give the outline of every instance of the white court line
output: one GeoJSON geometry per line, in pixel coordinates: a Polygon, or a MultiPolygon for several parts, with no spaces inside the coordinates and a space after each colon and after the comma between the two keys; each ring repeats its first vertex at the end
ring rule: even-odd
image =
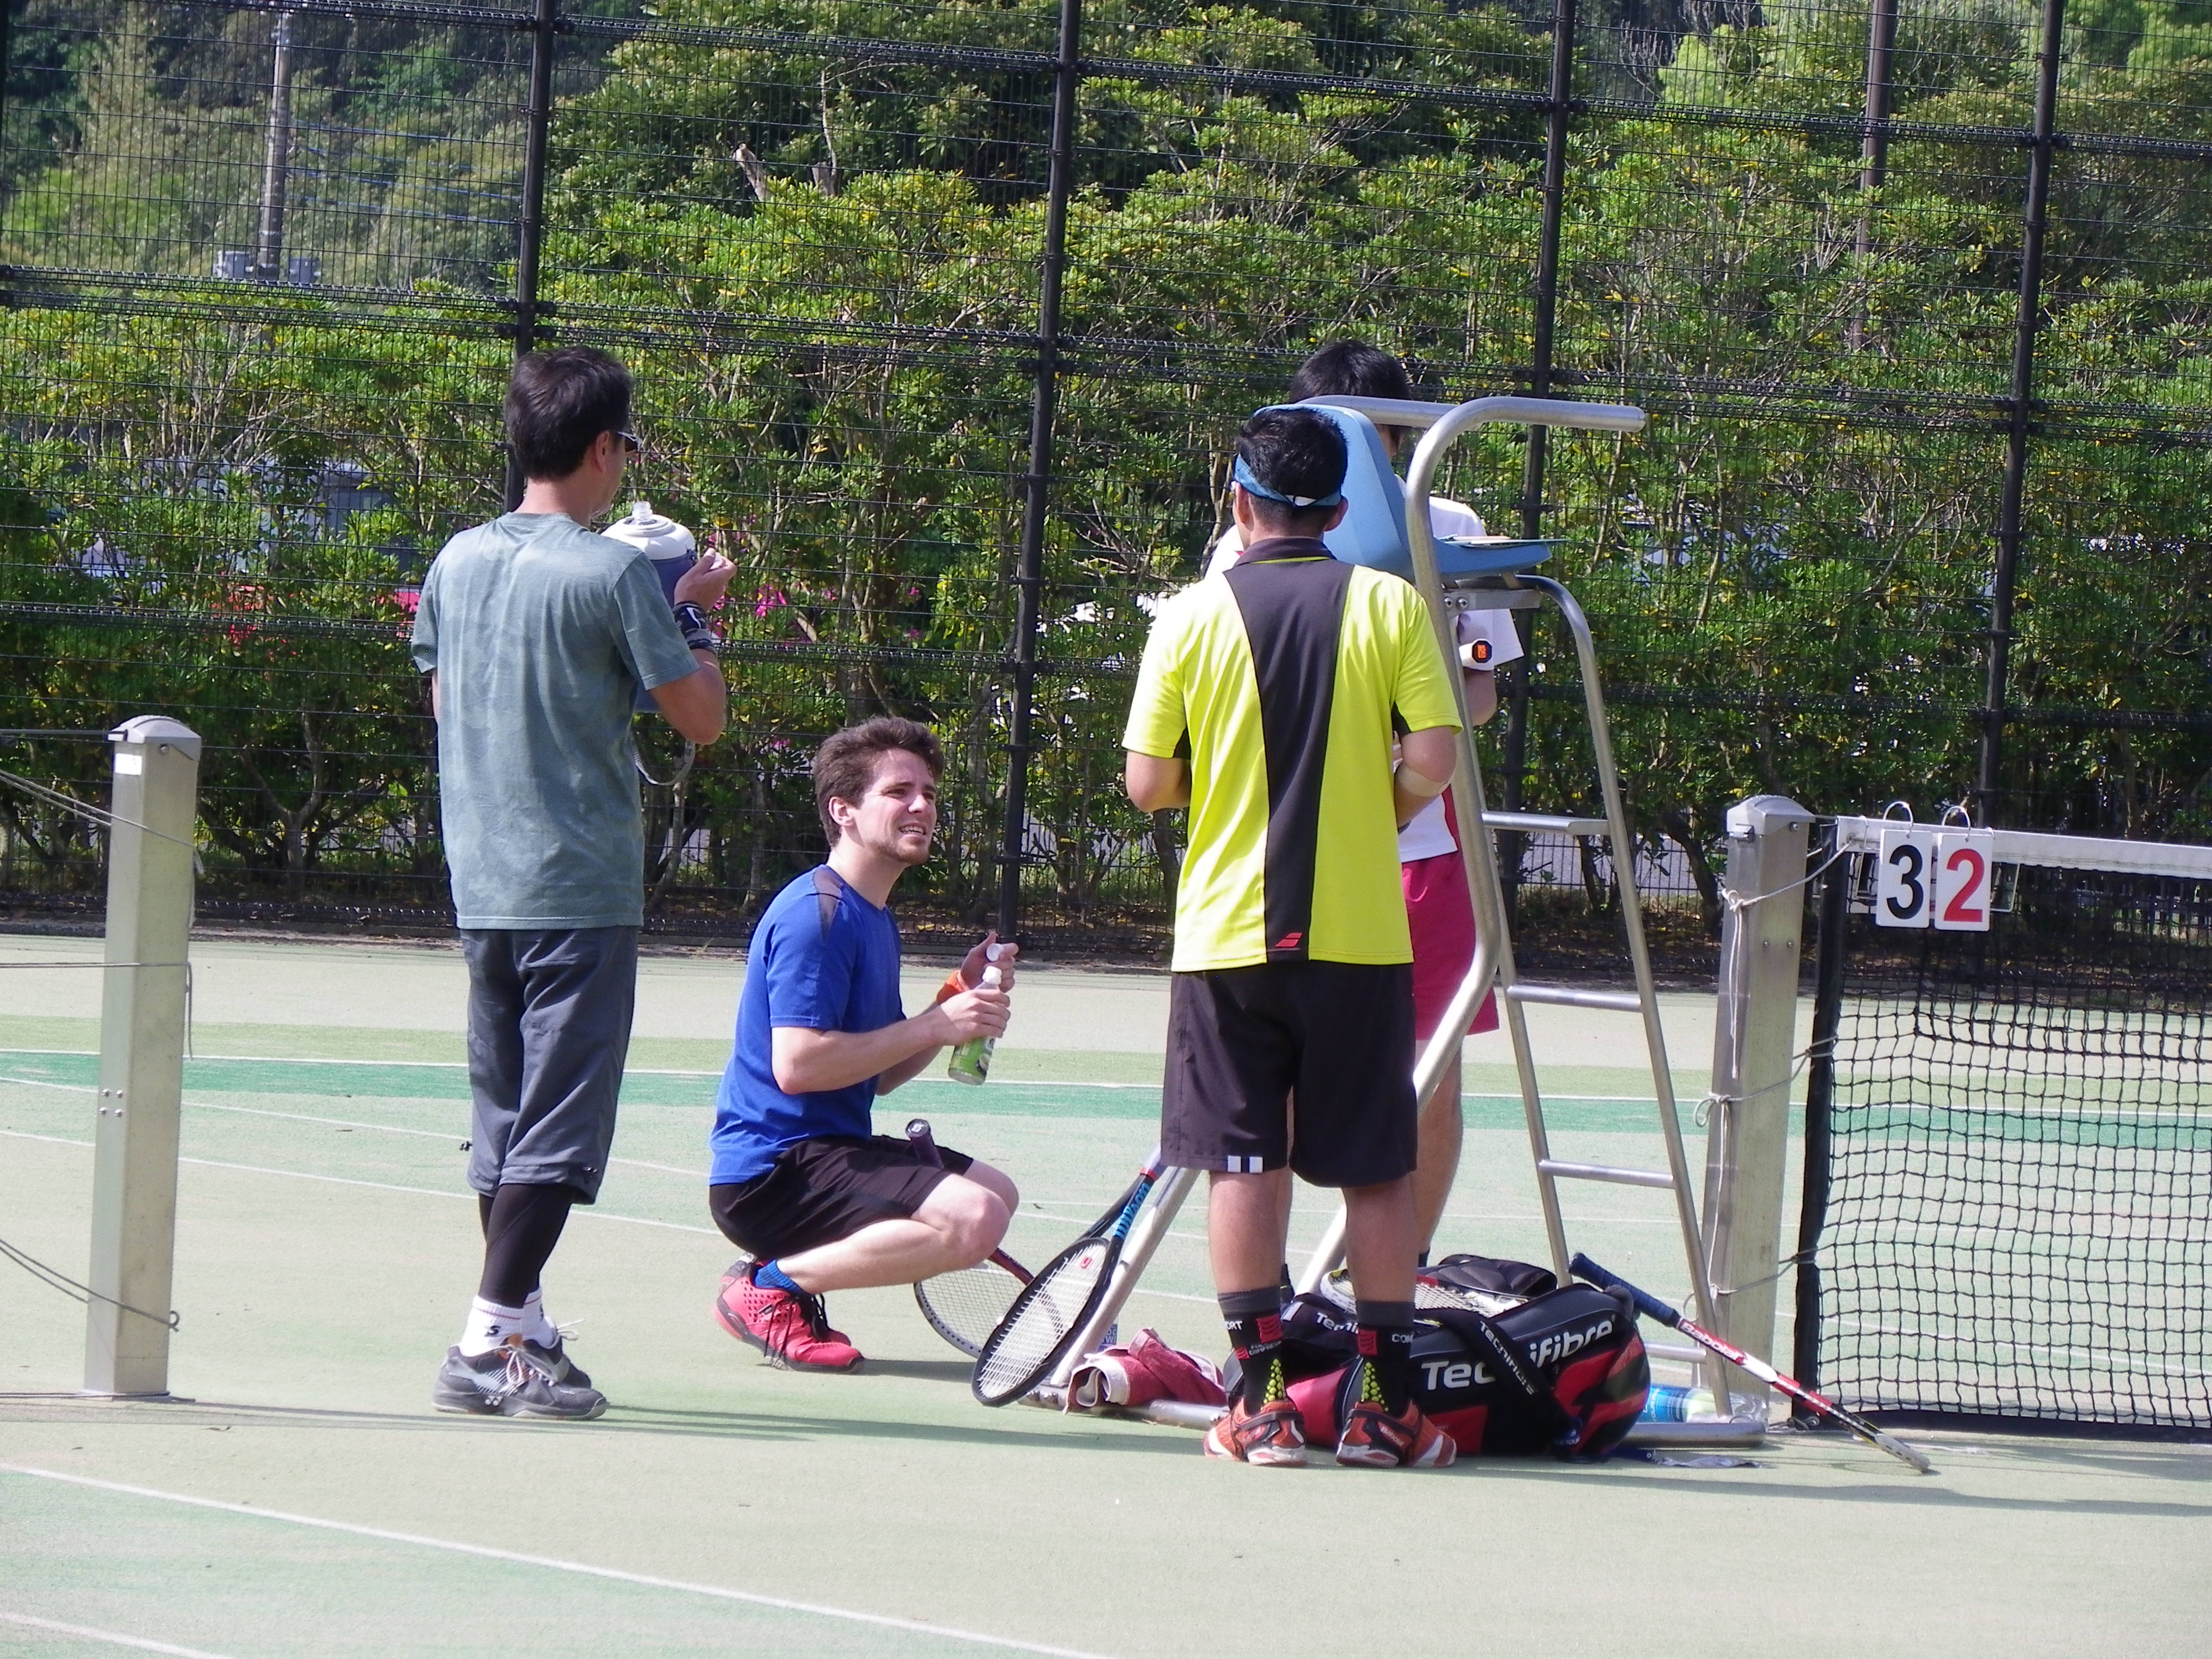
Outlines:
{"type": "MultiPolygon", "coordinates": [[[[235,1055],[193,1054],[185,1058],[194,1060],[358,1067],[390,1066],[463,1071],[467,1063],[398,1060],[235,1055]]],[[[1088,1080],[1001,1079],[1008,1087],[1159,1091],[1161,1084],[1088,1080]]],[[[1655,1097],[1641,1096],[1586,1095],[1550,1092],[1543,1097],[1549,1101],[1603,1103],[1656,1104],[1655,1097]]],[[[723,1072],[625,1066],[625,1074],[708,1079],[722,1078],[723,1072]]],[[[97,1051],[9,1048],[0,1053],[97,1059],[97,1051]]],[[[1518,1094],[1462,1091],[1462,1099],[1520,1103],[1518,1094]]],[[[930,1077],[913,1079],[906,1087],[919,1084],[953,1086],[951,1079],[930,1077]]]]}
{"type": "MultiPolygon", "coordinates": [[[[186,1099],[181,1104],[194,1110],[226,1112],[452,1141],[455,1138],[451,1132],[425,1130],[356,1120],[343,1120],[313,1115],[292,1113],[186,1099]]],[[[647,1170],[705,1182],[707,1172],[633,1159],[610,1158],[610,1164],[647,1170]]],[[[93,1086],[0,1075],[0,1083],[88,1094],[97,1092],[93,1086]]]]}
{"type": "MultiPolygon", "coordinates": [[[[474,1200],[478,1194],[422,1188],[190,1157],[179,1157],[179,1164],[452,1200],[474,1200]]],[[[576,1206],[570,1212],[572,1216],[590,1216],[598,1219],[698,1234],[718,1238],[722,1237],[716,1230],[599,1211],[596,1206],[576,1206]]],[[[0,1128],[0,1136],[87,1148],[94,1147],[94,1142],[0,1128]]]]}
{"type": "MultiPolygon", "coordinates": [[[[0,1463],[0,1472],[226,1513],[642,1586],[671,1590],[912,1633],[1067,1659],[1103,1659],[1103,1656],[1060,1646],[986,1634],[921,1620],[866,1613],[712,1585],[700,1584],[579,1562],[196,1497],[15,1464],[0,1463]]],[[[185,1649],[158,1650],[184,1654],[185,1649]]]]}
{"type": "Polygon", "coordinates": [[[0,1610],[0,1622],[70,1636],[82,1639],[185,1659],[227,1659],[226,1656],[215,1655],[204,1650],[137,1637],[0,1610]]]}

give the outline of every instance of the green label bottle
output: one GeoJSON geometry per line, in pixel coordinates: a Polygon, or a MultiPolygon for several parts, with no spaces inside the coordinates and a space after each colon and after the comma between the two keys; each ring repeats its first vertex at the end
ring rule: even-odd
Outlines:
{"type": "MultiPolygon", "coordinates": [[[[963,1042],[954,1048],[948,1063],[948,1075],[952,1080],[977,1086],[986,1083],[997,1039],[990,1036],[977,1036],[963,1042]]],[[[986,966],[981,981],[981,987],[997,989],[1002,982],[1002,976],[994,961],[1000,949],[996,945],[987,947],[987,959],[993,959],[993,965],[986,966]]]]}

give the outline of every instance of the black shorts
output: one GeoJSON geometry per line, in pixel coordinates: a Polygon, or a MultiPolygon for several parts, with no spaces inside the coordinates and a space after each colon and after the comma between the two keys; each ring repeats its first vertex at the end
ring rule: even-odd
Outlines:
{"type": "Polygon", "coordinates": [[[730,1241],[763,1261],[835,1242],[881,1220],[909,1218],[945,1176],[965,1174],[974,1161],[965,1154],[941,1146],[942,1168],[922,1162],[904,1138],[812,1138],[783,1149],[768,1171],[743,1182],[709,1186],[710,1211],[717,1225],[730,1241]]]}
{"type": "Polygon", "coordinates": [[[1294,961],[1172,975],[1163,1111],[1163,1158],[1169,1165],[1247,1174],[1288,1166],[1310,1182],[1328,1187],[1365,1187],[1399,1179],[1416,1167],[1417,1114],[1412,1081],[1413,1011],[1410,964],[1379,965],[1294,961]],[[1297,1097],[1294,1144],[1288,1103],[1297,1097]]]}

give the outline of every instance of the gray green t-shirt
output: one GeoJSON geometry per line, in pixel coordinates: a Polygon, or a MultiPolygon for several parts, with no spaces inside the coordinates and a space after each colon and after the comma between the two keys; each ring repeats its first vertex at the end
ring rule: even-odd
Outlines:
{"type": "Polygon", "coordinates": [[[563,514],[509,514],[455,536],[432,562],[416,612],[411,642],[416,665],[438,675],[440,786],[445,845],[459,927],[532,930],[641,925],[643,833],[631,729],[635,693],[678,681],[696,671],[649,560],[635,549],[584,529],[563,514]]]}

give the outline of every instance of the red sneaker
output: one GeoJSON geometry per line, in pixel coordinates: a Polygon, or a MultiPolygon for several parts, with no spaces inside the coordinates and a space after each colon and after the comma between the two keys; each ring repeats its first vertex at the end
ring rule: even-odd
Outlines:
{"type": "Polygon", "coordinates": [[[1204,1449],[1206,1456],[1232,1459],[1267,1467],[1304,1467],[1308,1461],[1303,1420],[1297,1407],[1288,1398],[1273,1401],[1256,1411],[1249,1410],[1240,1395],[1229,1412],[1215,1421],[1205,1437],[1204,1449]]]}
{"type": "MultiPolygon", "coordinates": [[[[741,1253],[724,1274],[721,1283],[721,1291],[727,1291],[732,1284],[745,1278],[757,1263],[749,1254],[741,1253]]],[[[840,1329],[825,1327],[823,1334],[830,1340],[849,1346],[853,1346],[850,1338],[840,1329]]],[[[826,1301],[818,1298],[826,1320],[826,1301]]]]}
{"type": "Polygon", "coordinates": [[[1455,1462],[1457,1449],[1455,1441],[1428,1419],[1417,1405],[1408,1402],[1403,1413],[1393,1416],[1376,1403],[1356,1403],[1348,1413],[1335,1454],[1338,1463],[1352,1467],[1407,1468],[1444,1468],[1455,1462]]]}
{"type": "Polygon", "coordinates": [[[772,1361],[794,1369],[848,1371],[861,1364],[862,1354],[829,1328],[818,1297],[763,1287],[753,1282],[750,1268],[725,1277],[714,1306],[718,1320],[732,1335],[764,1352],[772,1361]]]}

